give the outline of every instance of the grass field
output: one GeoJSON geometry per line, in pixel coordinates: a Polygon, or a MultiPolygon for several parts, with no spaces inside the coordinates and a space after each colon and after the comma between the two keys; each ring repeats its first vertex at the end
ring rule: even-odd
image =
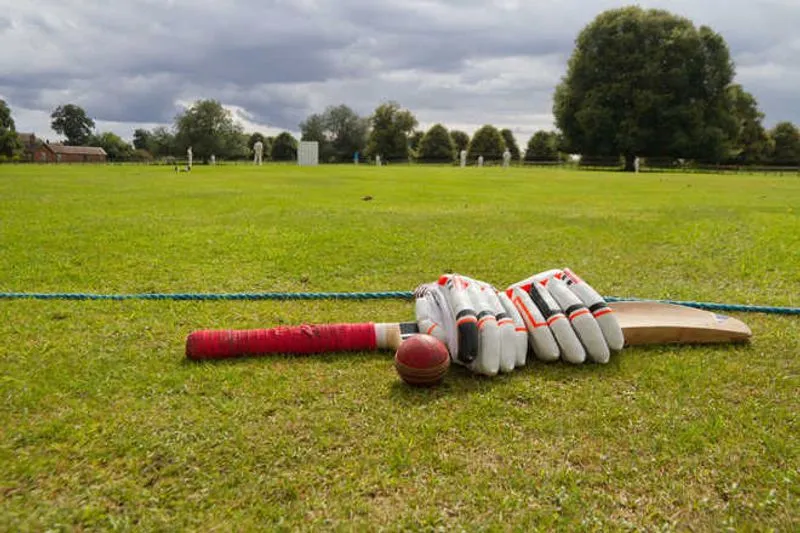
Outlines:
{"type": "MultiPolygon", "coordinates": [[[[656,347],[625,350],[605,366],[533,365],[496,379],[477,378],[456,367],[437,390],[415,390],[400,384],[387,353],[340,354],[302,358],[278,357],[199,364],[184,361],[184,337],[196,328],[252,327],[311,322],[410,320],[414,310],[410,301],[97,302],[0,300],[0,530],[377,530],[720,529],[796,531],[800,526],[800,318],[737,314],[753,328],[753,343],[738,347],[656,347]]],[[[800,179],[794,176],[637,175],[532,169],[389,167],[198,167],[190,174],[159,167],[0,166],[0,291],[118,293],[408,290],[452,270],[503,286],[541,270],[569,265],[605,295],[789,306],[800,306],[800,179]]]]}

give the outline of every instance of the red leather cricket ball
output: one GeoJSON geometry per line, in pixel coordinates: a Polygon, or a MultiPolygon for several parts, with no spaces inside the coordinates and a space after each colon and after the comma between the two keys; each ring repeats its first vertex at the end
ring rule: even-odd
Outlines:
{"type": "Polygon", "coordinates": [[[428,387],[437,385],[441,383],[450,365],[450,358],[448,350],[444,343],[431,335],[423,334],[415,334],[403,341],[397,349],[394,360],[396,369],[403,382],[413,386],[428,387]]]}

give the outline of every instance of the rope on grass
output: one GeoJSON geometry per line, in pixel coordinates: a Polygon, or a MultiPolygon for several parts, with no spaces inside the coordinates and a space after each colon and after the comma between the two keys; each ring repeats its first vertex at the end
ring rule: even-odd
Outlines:
{"type": "Polygon", "coordinates": [[[787,307],[735,304],[717,303],[692,301],[662,300],[634,298],[604,297],[608,302],[629,301],[634,301],[664,303],[679,305],[712,311],[756,313],[791,315],[800,315],[800,307],[787,307]]]}
{"type": "MultiPolygon", "coordinates": [[[[271,300],[350,300],[413,299],[413,291],[385,291],[383,292],[299,292],[295,293],[283,292],[243,293],[156,293],[122,294],[58,293],[40,293],[0,292],[0,300],[17,300],[21,299],[44,300],[72,300],[79,301],[102,300],[160,300],[183,301],[248,301],[271,300]]],[[[680,305],[713,311],[776,314],[785,315],[800,315],[800,307],[785,307],[668,300],[661,300],[604,296],[608,302],[627,301],[645,301],[680,305]]]]}
{"type": "Polygon", "coordinates": [[[348,300],[405,299],[413,299],[413,293],[409,291],[388,291],[384,292],[365,292],[343,293],[328,292],[312,293],[302,292],[296,293],[278,292],[256,293],[151,293],[129,294],[100,294],[78,293],[24,293],[16,292],[0,293],[0,299],[70,300],[165,300],[188,301],[265,300],[323,300],[327,299],[348,300]]]}

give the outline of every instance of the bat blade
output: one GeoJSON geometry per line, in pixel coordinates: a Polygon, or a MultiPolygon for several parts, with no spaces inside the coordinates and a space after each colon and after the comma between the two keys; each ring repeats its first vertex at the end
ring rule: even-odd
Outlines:
{"type": "Polygon", "coordinates": [[[735,318],[703,310],[685,306],[655,302],[623,301],[608,304],[613,310],[623,331],[626,346],[662,344],[698,344],[747,342],[753,336],[750,328],[741,321],[735,318]]]}

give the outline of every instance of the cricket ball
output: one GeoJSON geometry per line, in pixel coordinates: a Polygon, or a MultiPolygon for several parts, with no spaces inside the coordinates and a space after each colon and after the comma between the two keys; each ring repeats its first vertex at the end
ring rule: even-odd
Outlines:
{"type": "Polygon", "coordinates": [[[403,341],[397,349],[394,360],[396,370],[403,381],[411,386],[428,387],[434,386],[441,383],[450,365],[450,358],[448,350],[444,343],[431,335],[423,334],[415,334],[403,341]]]}

